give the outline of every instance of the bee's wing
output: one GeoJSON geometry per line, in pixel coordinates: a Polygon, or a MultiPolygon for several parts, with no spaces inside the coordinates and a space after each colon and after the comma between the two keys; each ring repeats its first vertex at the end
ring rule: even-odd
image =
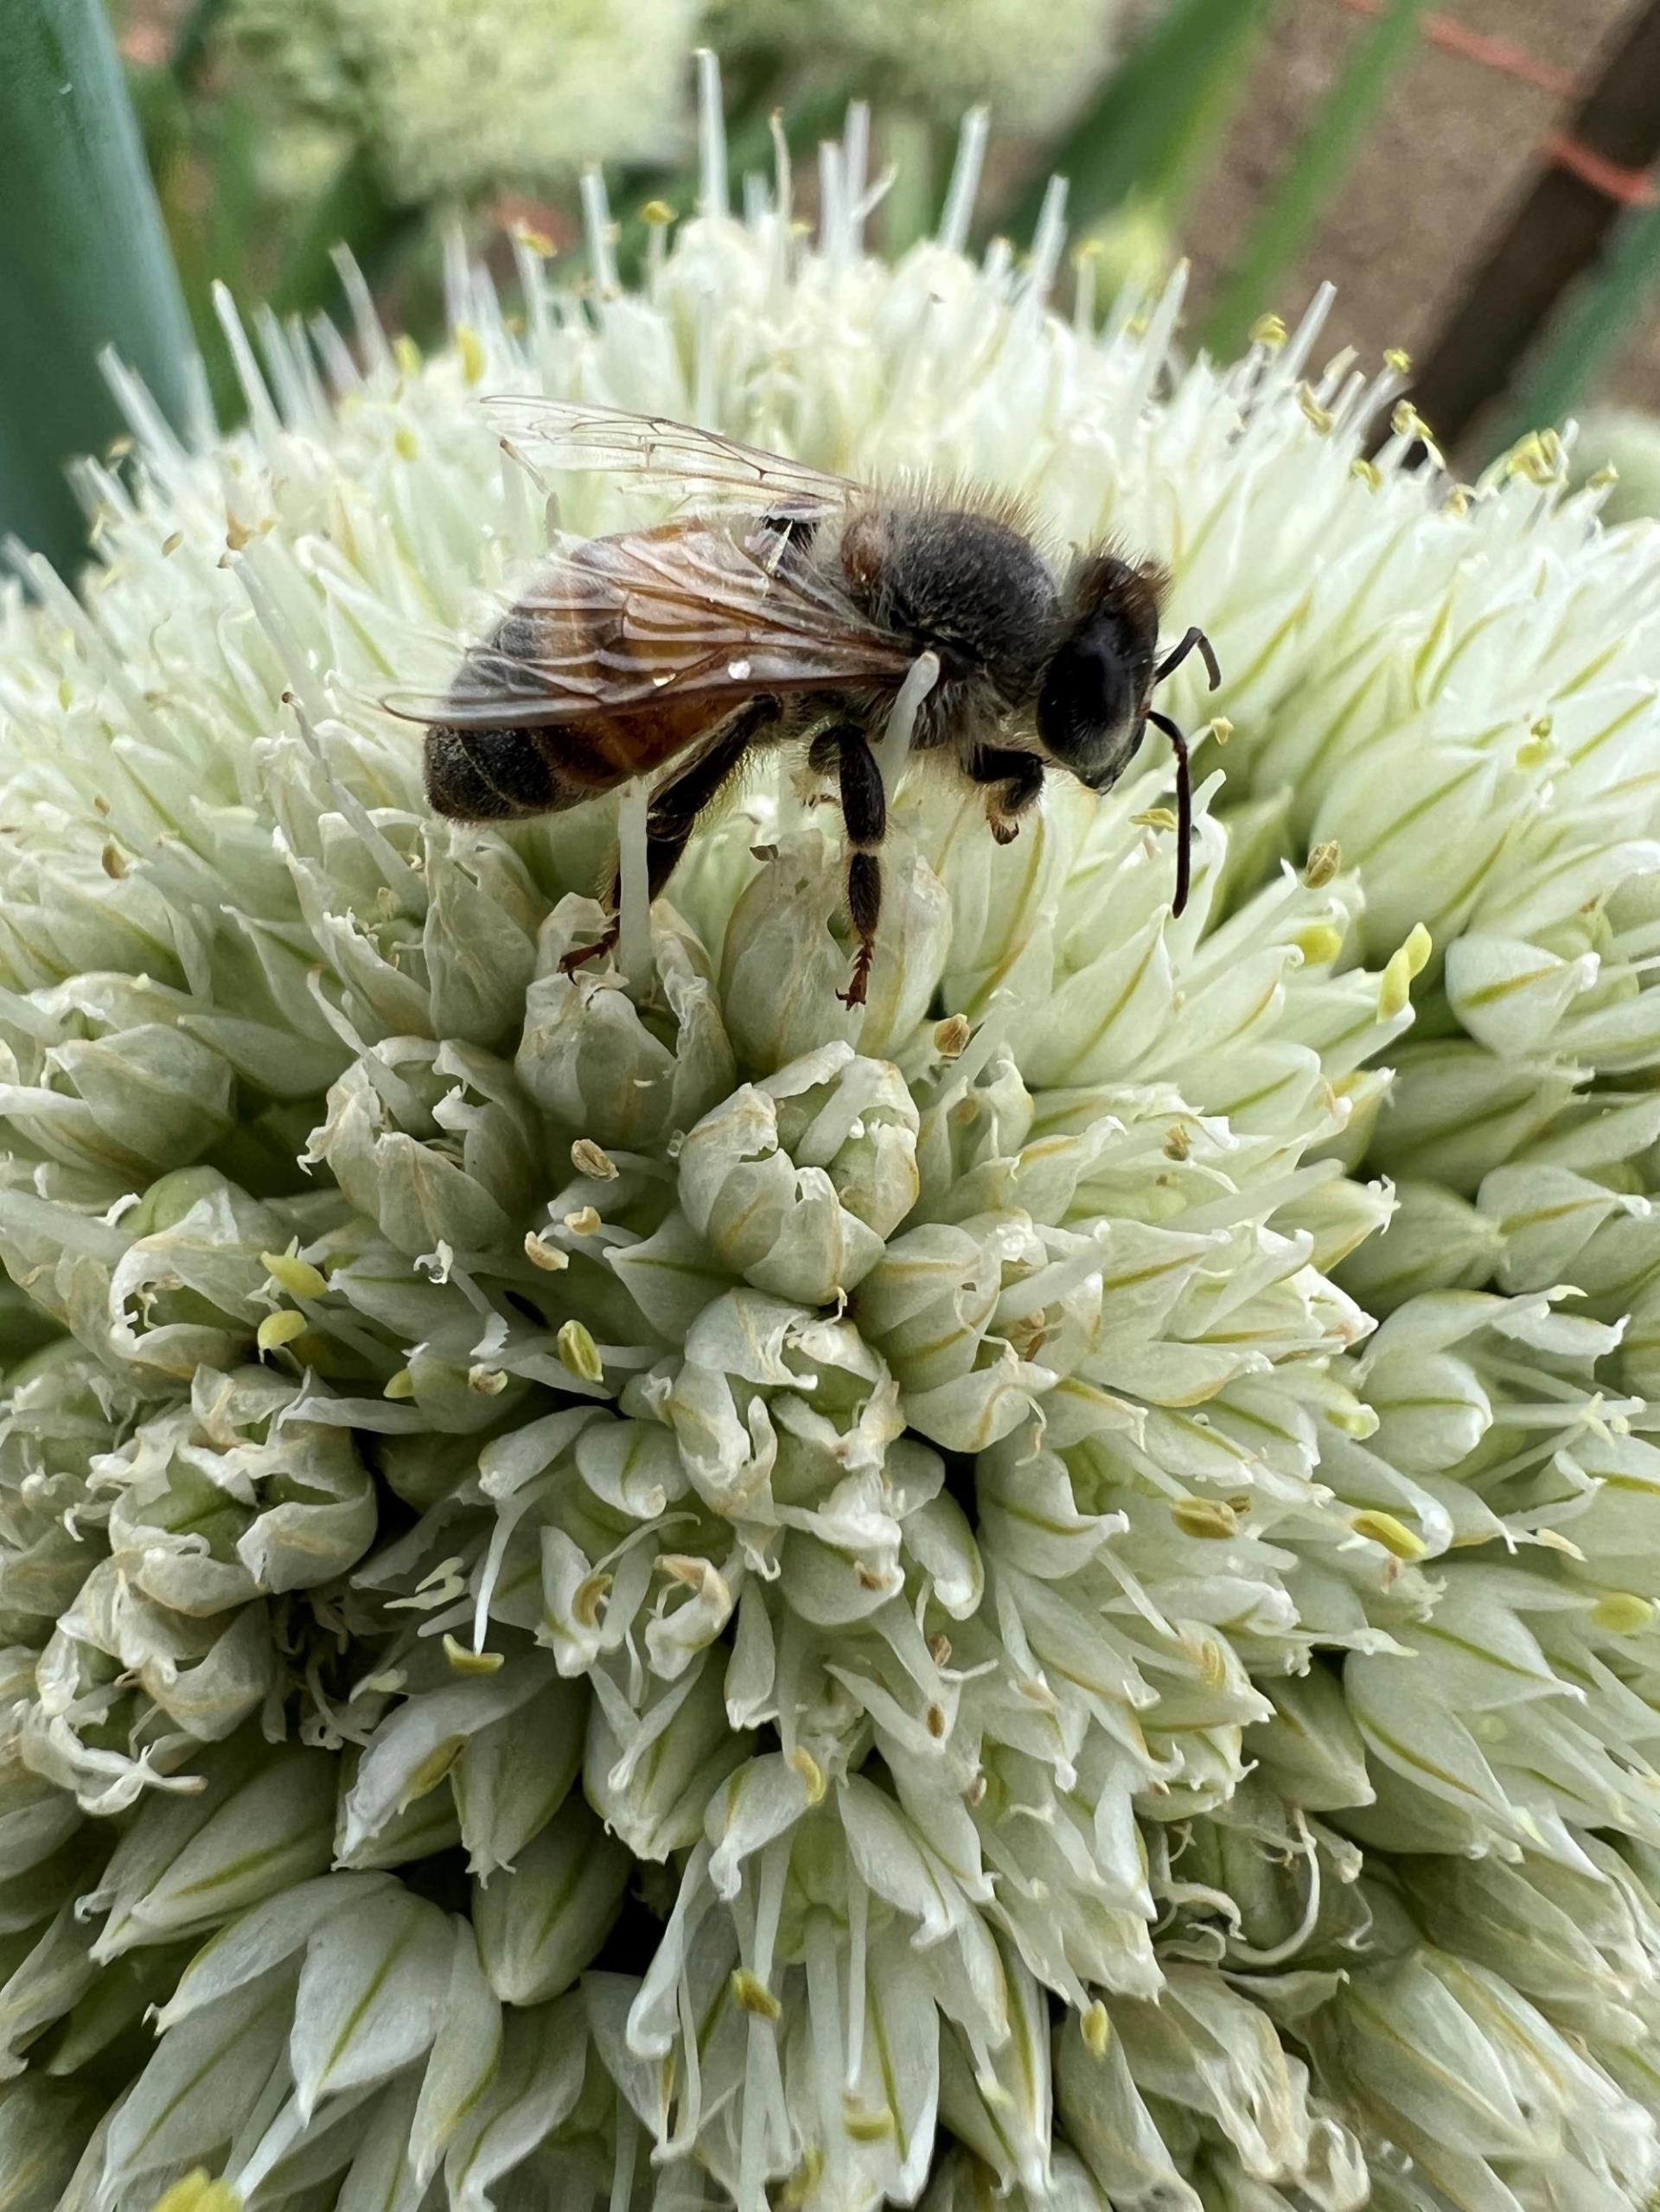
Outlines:
{"type": "Polygon", "coordinates": [[[508,443],[532,464],[559,469],[609,471],[653,481],[705,505],[727,500],[808,520],[840,511],[860,488],[852,481],[672,418],[645,416],[598,405],[529,396],[488,397],[483,404],[508,443]]]}
{"type": "Polygon", "coordinates": [[[467,651],[449,692],[444,694],[392,693],[382,703],[405,719],[460,727],[541,727],[696,699],[708,702],[712,718],[758,693],[860,685],[897,687],[914,656],[902,638],[863,619],[830,581],[805,566],[781,536],[736,518],[682,523],[601,539],[572,541],[516,601],[490,638],[467,651]]]}

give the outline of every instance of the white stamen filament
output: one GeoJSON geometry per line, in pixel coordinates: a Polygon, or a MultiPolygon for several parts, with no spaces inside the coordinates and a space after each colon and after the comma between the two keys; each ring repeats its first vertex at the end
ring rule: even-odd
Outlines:
{"type": "Polygon", "coordinates": [[[769,2108],[761,2081],[765,2049],[771,2041],[770,2025],[752,2014],[748,2022],[737,2196],[738,2212],[763,2212],[765,2202],[763,2171],[763,2127],[769,2108]]]}
{"type": "Polygon", "coordinates": [[[1299,1812],[1296,1818],[1303,1829],[1301,1849],[1308,1867],[1308,1884],[1303,1916],[1298,1927],[1277,1944],[1261,1949],[1235,1937],[1229,1942],[1230,1955],[1242,1965],[1257,1969],[1278,1966],[1296,1956],[1311,1938],[1318,1920],[1321,1898],[1321,1877],[1318,1856],[1299,1812]]]}
{"type": "Polygon", "coordinates": [[[283,2069],[276,2069],[233,2143],[226,2164],[226,2177],[251,2192],[290,2147],[300,2129],[297,2100],[286,2097],[283,2069]]]}
{"type": "MultiPolygon", "coordinates": [[[[335,718],[324,717],[320,724],[313,722],[297,693],[290,701],[303,740],[326,781],[337,809],[359,836],[380,868],[387,885],[399,900],[403,912],[424,917],[428,899],[422,878],[399,853],[361,802],[337,777],[324,749],[323,735],[349,749],[354,741],[350,729],[335,718]]],[[[235,566],[258,615],[260,604],[259,588],[243,559],[235,566]]],[[[262,614],[261,623],[272,634],[262,614]]]]}
{"type": "Polygon", "coordinates": [[[850,252],[860,252],[863,245],[861,228],[867,184],[870,131],[870,107],[864,100],[851,101],[846,116],[842,144],[844,187],[846,197],[846,218],[850,226],[848,242],[850,252]]]}
{"type": "Polygon", "coordinates": [[[865,2022],[865,1981],[867,1964],[869,1892],[863,1877],[850,1856],[847,1865],[848,1937],[849,1978],[847,2051],[844,2080],[847,2094],[855,2093],[862,2067],[863,2042],[865,2022]]]}
{"type": "Polygon", "coordinates": [[[782,227],[787,230],[792,214],[792,168],[789,150],[782,111],[774,108],[769,118],[769,129],[774,153],[774,186],[775,214],[782,227]]]}
{"type": "Polygon", "coordinates": [[[546,1477],[541,1482],[526,1486],[521,1491],[497,1505],[495,1520],[483,1559],[477,1571],[477,1584],[473,1610],[472,1629],[474,1650],[482,1652],[486,1648],[491,1603],[495,1592],[509,1543],[522,1517],[556,1485],[546,1477]]]}
{"type": "Polygon", "coordinates": [[[1069,188],[1065,176],[1051,176],[1045,192],[1031,246],[1027,297],[1039,306],[1046,300],[1060,265],[1066,238],[1065,213],[1069,188]]]}
{"type": "Polygon", "coordinates": [[[229,565],[246,591],[256,618],[283,666],[294,698],[314,724],[328,714],[329,702],[310,656],[307,653],[252,564],[252,545],[229,558],[229,565]]]}
{"type": "Polygon", "coordinates": [[[697,52],[700,168],[699,212],[704,218],[725,217],[729,212],[726,143],[718,61],[712,50],[700,48],[697,52]]]}
{"type": "Polygon", "coordinates": [[[611,296],[620,290],[619,275],[613,250],[611,214],[603,175],[597,169],[584,169],[580,179],[580,194],[587,251],[594,284],[602,296],[611,296]]]}
{"type": "Polygon", "coordinates": [[[648,832],[649,784],[638,778],[626,786],[619,802],[617,821],[619,851],[618,962],[633,991],[638,993],[648,985],[651,962],[648,832]]]}
{"type": "Polygon", "coordinates": [[[1183,1233],[1220,1233],[1243,1221],[1266,1221],[1274,1211],[1343,1176],[1343,1164],[1336,1160],[1318,1161],[1248,1191],[1228,1194],[1207,1205],[1189,1209],[1180,1217],[1183,1233]]]}
{"type": "Polygon", "coordinates": [[[369,287],[356,258],[344,244],[331,248],[330,254],[352,317],[353,333],[361,356],[371,369],[391,369],[394,364],[392,347],[369,287]]]}
{"type": "Polygon", "coordinates": [[[821,2133],[826,2198],[833,2204],[840,2198],[835,2179],[841,2167],[844,2137],[837,2060],[840,2039],[841,2000],[837,1965],[838,1945],[827,1916],[820,1910],[811,1916],[805,1935],[805,1958],[813,2066],[821,2133]]]}
{"type": "Polygon", "coordinates": [[[217,280],[210,288],[213,308],[232,356],[233,364],[247,406],[249,424],[260,444],[280,445],[283,426],[228,287],[217,280]]]}
{"type": "Polygon", "coordinates": [[[820,144],[819,154],[820,218],[827,257],[833,265],[841,265],[848,259],[846,191],[844,167],[844,150],[840,142],[827,139],[820,144]]]}
{"type": "Polygon", "coordinates": [[[999,1327],[1020,1320],[1053,1304],[1102,1269],[1107,1237],[1098,1230],[1089,1248],[1048,1264],[1002,1293],[996,1305],[993,1326],[999,1327]]]}
{"type": "Polygon", "coordinates": [[[773,1967],[774,1951],[782,1911],[790,1859],[789,1839],[786,1834],[766,1846],[763,1852],[757,1912],[754,1947],[754,1971],[761,1983],[769,1986],[773,1967]]]}
{"type": "Polygon", "coordinates": [[[680,2031],[680,2054],[684,2079],[680,2113],[674,2139],[677,2148],[688,2150],[696,2138],[702,2119],[701,2055],[699,2048],[697,2017],[688,1976],[683,1967],[677,1984],[677,2003],[680,2031]]]}
{"type": "Polygon", "coordinates": [[[888,805],[891,806],[908,757],[916,720],[923,704],[939,680],[941,666],[937,653],[929,650],[917,657],[903,682],[890,714],[884,734],[874,748],[888,805]]]}
{"type": "Polygon", "coordinates": [[[638,2131],[637,2122],[623,2098],[617,2098],[616,2141],[610,2212],[627,2212],[632,2199],[638,2131]]]}
{"type": "Polygon", "coordinates": [[[939,245],[949,252],[961,252],[967,244],[989,134],[989,110],[982,106],[971,109],[963,118],[948,191],[937,235],[939,245]]]}

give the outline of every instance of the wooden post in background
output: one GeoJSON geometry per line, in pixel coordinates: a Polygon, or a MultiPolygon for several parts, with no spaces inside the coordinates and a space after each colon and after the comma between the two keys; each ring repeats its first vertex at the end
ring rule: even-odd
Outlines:
{"type": "Polygon", "coordinates": [[[1643,0],[1609,52],[1562,133],[1544,149],[1543,164],[1482,265],[1460,288],[1462,294],[1415,379],[1414,401],[1443,445],[1459,447],[1488,407],[1507,391],[1567,288],[1597,265],[1626,205],[1643,203],[1644,175],[1660,155],[1660,0],[1643,0]]]}

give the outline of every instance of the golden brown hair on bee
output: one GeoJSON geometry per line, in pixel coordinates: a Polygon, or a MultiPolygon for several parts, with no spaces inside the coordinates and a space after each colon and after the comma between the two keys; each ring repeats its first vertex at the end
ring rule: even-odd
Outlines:
{"type": "Polygon", "coordinates": [[[1157,560],[1132,558],[1116,544],[1109,543],[1095,548],[1079,561],[1067,583],[1066,596],[1069,609],[1079,617],[1109,605],[1130,630],[1156,639],[1163,608],[1172,585],[1169,571],[1157,560]]]}

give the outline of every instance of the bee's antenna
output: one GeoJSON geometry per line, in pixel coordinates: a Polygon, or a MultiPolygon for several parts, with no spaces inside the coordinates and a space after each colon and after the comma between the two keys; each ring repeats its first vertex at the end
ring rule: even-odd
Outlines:
{"type": "Polygon", "coordinates": [[[1153,679],[1155,684],[1163,681],[1176,671],[1191,653],[1197,649],[1207,670],[1210,690],[1216,691],[1222,680],[1218,661],[1209,638],[1202,629],[1195,626],[1191,628],[1156,669],[1153,679]]]}
{"type": "Polygon", "coordinates": [[[1156,710],[1150,710],[1147,717],[1171,741],[1177,760],[1176,785],[1178,808],[1178,842],[1176,888],[1172,909],[1172,918],[1180,916],[1187,902],[1191,877],[1190,849],[1192,828],[1191,781],[1187,741],[1178,726],[1169,717],[1156,710]]]}
{"type": "MultiPolygon", "coordinates": [[[[1174,722],[1159,711],[1148,710],[1147,718],[1169,738],[1177,756],[1178,841],[1177,886],[1172,908],[1172,917],[1181,915],[1187,902],[1191,881],[1191,787],[1188,746],[1184,734],[1174,722]]],[[[1198,652],[1205,667],[1212,692],[1221,684],[1221,672],[1215,651],[1204,630],[1193,625],[1154,671],[1153,683],[1160,683],[1174,673],[1194,650],[1198,652]]]]}

